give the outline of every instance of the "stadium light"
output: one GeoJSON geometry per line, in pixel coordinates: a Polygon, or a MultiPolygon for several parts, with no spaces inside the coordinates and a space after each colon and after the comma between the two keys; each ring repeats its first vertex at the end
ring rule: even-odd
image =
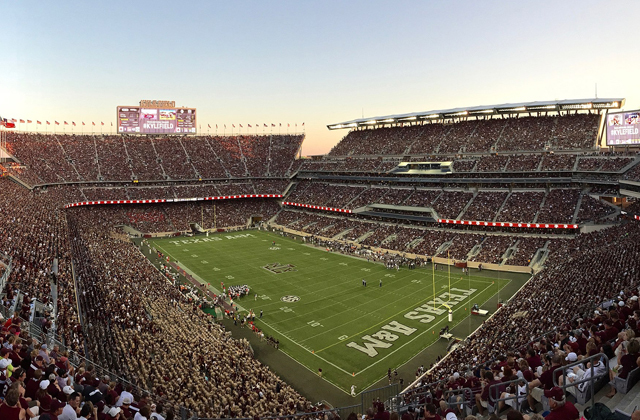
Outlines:
{"type": "Polygon", "coordinates": [[[395,121],[395,120],[391,118],[389,119],[383,120],[380,122],[386,123],[390,123],[395,121]]]}
{"type": "Polygon", "coordinates": [[[367,124],[371,124],[369,125],[373,124],[375,124],[378,122],[375,120],[370,120],[364,123],[367,124]]]}

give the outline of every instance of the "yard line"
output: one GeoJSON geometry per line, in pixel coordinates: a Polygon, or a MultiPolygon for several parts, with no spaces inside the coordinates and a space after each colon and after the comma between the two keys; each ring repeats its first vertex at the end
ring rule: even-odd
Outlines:
{"type": "Polygon", "coordinates": [[[300,347],[305,351],[311,354],[327,363],[332,366],[346,374],[351,375],[353,374],[351,373],[350,373],[331,362],[316,354],[306,348],[306,347],[287,336],[282,333],[275,328],[264,322],[263,322],[266,326],[272,329],[272,330],[285,337],[290,341],[300,347]]]}
{"type": "MultiPolygon", "coordinates": [[[[376,327],[377,326],[385,323],[391,319],[396,317],[401,314],[411,310],[411,309],[424,303],[431,299],[434,299],[435,295],[431,295],[425,299],[415,304],[403,309],[387,318],[375,324],[369,326],[363,330],[353,334],[344,340],[339,341],[323,348],[317,351],[319,353],[325,350],[341,343],[356,336],[360,335],[366,331],[376,327]]],[[[365,315],[355,318],[346,323],[341,324],[338,326],[324,332],[320,334],[313,336],[301,341],[302,342],[306,341],[310,339],[326,333],[334,329],[342,327],[347,324],[351,322],[362,318],[368,315],[366,313],[365,315]]],[[[454,285],[464,280],[459,280],[451,285],[454,285]]],[[[487,286],[483,291],[490,287],[492,286],[487,286]]],[[[436,295],[439,293],[436,291],[436,295]]]]}
{"type": "MultiPolygon", "coordinates": [[[[431,328],[427,329],[409,341],[400,346],[379,360],[375,362],[370,364],[362,370],[356,373],[357,376],[360,373],[364,372],[370,368],[381,362],[401,349],[405,346],[411,343],[420,337],[434,327],[440,324],[444,321],[448,319],[447,317],[443,317],[440,321],[436,322],[431,328]]],[[[477,294],[483,293],[486,290],[492,286],[488,286],[477,294]]],[[[453,311],[454,313],[463,309],[459,307],[453,311]]],[[[465,317],[459,321],[457,325],[461,322],[467,318],[465,317]]],[[[493,296],[492,294],[489,298],[493,296]]]]}

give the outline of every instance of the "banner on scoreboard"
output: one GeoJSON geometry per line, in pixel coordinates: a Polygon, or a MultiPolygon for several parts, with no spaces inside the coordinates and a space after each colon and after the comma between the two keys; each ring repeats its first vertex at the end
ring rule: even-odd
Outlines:
{"type": "Polygon", "coordinates": [[[607,146],[636,145],[640,144],[640,111],[632,111],[628,112],[612,113],[607,115],[607,146]]]}
{"type": "Polygon", "coordinates": [[[125,134],[196,134],[196,110],[192,108],[157,108],[134,106],[119,106],[117,109],[117,117],[118,133],[125,134]]]}

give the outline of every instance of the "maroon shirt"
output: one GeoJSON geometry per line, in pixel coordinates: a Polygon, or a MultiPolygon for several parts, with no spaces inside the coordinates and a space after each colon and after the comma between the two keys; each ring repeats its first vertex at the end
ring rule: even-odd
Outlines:
{"type": "Polygon", "coordinates": [[[0,419],[5,420],[19,420],[20,412],[22,409],[19,404],[14,407],[10,407],[5,402],[0,405],[0,419]]]}
{"type": "Polygon", "coordinates": [[[574,404],[569,401],[566,401],[563,406],[551,411],[545,418],[545,420],[576,420],[580,417],[579,413],[574,404]]]}
{"type": "Polygon", "coordinates": [[[553,365],[551,368],[541,374],[540,378],[539,378],[545,390],[549,390],[555,386],[553,382],[553,378],[554,372],[559,371],[555,373],[556,379],[562,374],[562,369],[557,365],[553,365]]]}
{"type": "Polygon", "coordinates": [[[534,370],[539,366],[542,366],[542,362],[541,361],[540,356],[536,355],[535,356],[529,357],[526,359],[531,369],[534,370]]]}
{"type": "MultiPolygon", "coordinates": [[[[481,395],[481,399],[484,401],[489,401],[489,394],[491,386],[498,384],[502,384],[501,380],[496,380],[494,379],[486,385],[485,386],[483,390],[481,395]]],[[[502,391],[498,387],[491,389],[491,401],[493,401],[493,397],[499,397],[502,391]]]]}
{"type": "Polygon", "coordinates": [[[25,389],[25,397],[29,398],[34,399],[36,393],[39,388],[39,380],[31,379],[29,381],[28,379],[25,389]]]}
{"type": "Polygon", "coordinates": [[[632,354],[626,354],[621,357],[620,361],[621,369],[618,375],[621,379],[626,379],[629,373],[637,367],[638,367],[636,362],[638,358],[638,354],[630,355],[632,354]]]}

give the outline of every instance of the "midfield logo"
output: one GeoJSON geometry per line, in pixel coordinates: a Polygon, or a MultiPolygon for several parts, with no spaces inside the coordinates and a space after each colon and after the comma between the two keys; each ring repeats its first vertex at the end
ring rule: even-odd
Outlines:
{"type": "Polygon", "coordinates": [[[277,263],[268,264],[264,266],[263,267],[263,268],[276,274],[279,274],[287,272],[297,271],[295,266],[290,264],[285,264],[287,265],[282,264],[275,262],[277,263]]]}

